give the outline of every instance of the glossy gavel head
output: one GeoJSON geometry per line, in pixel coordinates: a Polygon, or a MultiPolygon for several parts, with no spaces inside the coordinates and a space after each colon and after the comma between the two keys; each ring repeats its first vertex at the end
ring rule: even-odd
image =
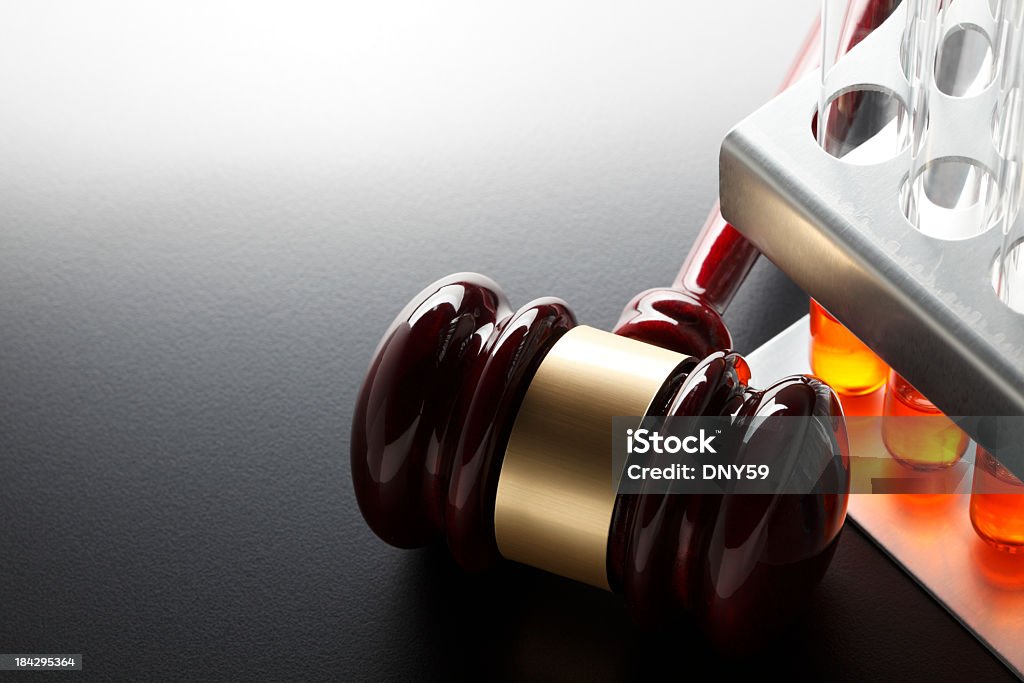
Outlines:
{"type": "Polygon", "coordinates": [[[615,334],[702,358],[716,351],[732,348],[731,336],[718,310],[695,294],[682,287],[667,287],[647,290],[637,295],[627,304],[614,330],[615,334]]]}
{"type": "Polygon", "coordinates": [[[513,312],[495,282],[476,274],[456,274],[425,289],[396,319],[379,345],[358,398],[351,439],[352,474],[360,510],[375,533],[390,544],[411,549],[443,539],[462,568],[475,571],[505,557],[623,594],[633,614],[648,624],[685,611],[695,617],[716,643],[734,650],[754,646],[775,625],[789,620],[828,566],[845,517],[848,469],[845,427],[837,398],[827,386],[809,376],[790,377],[760,391],[748,387],[749,369],[740,355],[720,350],[700,359],[576,324],[570,309],[559,299],[540,298],[513,312]],[[617,494],[611,482],[611,417],[633,415],[789,415],[822,417],[831,429],[801,435],[827,458],[823,476],[832,478],[831,493],[759,495],[617,494]]]}

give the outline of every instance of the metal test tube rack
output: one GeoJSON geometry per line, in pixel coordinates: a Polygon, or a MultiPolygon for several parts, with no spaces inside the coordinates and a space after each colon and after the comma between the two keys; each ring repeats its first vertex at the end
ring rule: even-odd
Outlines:
{"type": "MultiPolygon", "coordinates": [[[[899,198],[911,160],[909,147],[891,159],[868,165],[855,165],[824,152],[813,137],[812,125],[821,86],[817,72],[783,92],[734,128],[723,141],[720,157],[720,190],[723,215],[771,260],[948,415],[1024,416],[1024,316],[1004,305],[993,288],[990,274],[1002,241],[1001,230],[993,229],[966,240],[946,241],[919,232],[904,215],[899,198]]],[[[994,84],[975,96],[957,99],[936,91],[932,83],[929,129],[938,136],[931,153],[945,157],[965,159],[991,170],[1000,161],[989,131],[998,90],[994,84]]],[[[836,93],[853,90],[883,90],[908,103],[910,87],[899,58],[908,2],[904,2],[885,22],[838,63],[829,77],[836,93]]],[[[956,21],[982,31],[994,45],[998,28],[985,0],[961,0],[951,5],[956,21]]],[[[1024,461],[1003,462],[1024,479],[1024,461]]]]}

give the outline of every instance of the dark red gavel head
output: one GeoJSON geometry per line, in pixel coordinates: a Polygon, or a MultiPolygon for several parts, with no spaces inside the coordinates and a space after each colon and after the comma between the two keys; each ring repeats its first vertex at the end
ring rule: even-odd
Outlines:
{"type": "Polygon", "coordinates": [[[635,296],[626,306],[614,330],[615,334],[700,357],[732,347],[731,337],[719,311],[702,298],[681,287],[668,287],[647,290],[635,296]]]}
{"type": "MultiPolygon", "coordinates": [[[[565,303],[555,298],[537,299],[514,312],[495,282],[474,273],[444,277],[423,291],[395,320],[378,347],[357,400],[351,439],[351,469],[358,505],[374,533],[390,544],[411,549],[444,540],[458,564],[469,571],[485,568],[504,556],[624,594],[632,613],[645,623],[658,623],[676,614],[691,614],[719,646],[733,650],[754,648],[775,625],[790,621],[830,562],[845,516],[849,472],[845,427],[839,402],[827,385],[807,376],[790,377],[759,391],[748,387],[748,364],[737,354],[718,350],[701,359],[676,354],[644,343],[579,326],[565,303]],[[594,470],[585,459],[607,457],[593,443],[610,445],[611,415],[755,416],[760,415],[818,416],[830,428],[802,434],[799,450],[778,443],[779,452],[818,452],[825,461],[820,489],[805,494],[719,495],[655,492],[615,494],[610,463],[594,470]],[[563,477],[566,468],[605,475],[608,489],[576,490],[577,480],[563,477]],[[544,444],[561,420],[575,439],[546,451],[544,444]]],[[[749,443],[768,443],[770,437],[753,433],[749,443]]]]}

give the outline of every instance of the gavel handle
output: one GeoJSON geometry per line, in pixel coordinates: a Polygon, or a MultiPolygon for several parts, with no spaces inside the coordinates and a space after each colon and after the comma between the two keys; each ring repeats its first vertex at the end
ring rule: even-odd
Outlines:
{"type": "MultiPolygon", "coordinates": [[[[723,314],[761,253],[721,216],[720,203],[716,202],[671,288],[694,294],[719,315],[723,314]]],[[[849,26],[847,34],[842,37],[846,52],[851,49],[884,21],[899,4],[898,0],[857,0],[857,6],[850,8],[851,16],[858,17],[856,23],[849,26]]],[[[806,74],[819,66],[821,59],[821,22],[816,20],[779,90],[784,91],[806,74]]]]}
{"type": "MultiPolygon", "coordinates": [[[[720,210],[720,204],[716,201],[671,288],[688,292],[696,296],[720,315],[724,312],[760,255],[758,249],[724,219],[720,210]]],[[[815,21],[779,90],[784,91],[803,76],[818,66],[821,56],[820,21],[815,21]]]]}

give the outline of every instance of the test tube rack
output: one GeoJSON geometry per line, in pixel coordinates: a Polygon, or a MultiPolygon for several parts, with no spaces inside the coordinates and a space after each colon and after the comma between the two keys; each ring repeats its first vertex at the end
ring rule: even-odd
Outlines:
{"type": "MultiPolygon", "coordinates": [[[[820,91],[820,73],[813,72],[738,124],[723,140],[720,156],[720,189],[722,214],[775,264],[949,416],[1024,416],[1024,316],[1005,305],[992,286],[993,267],[1003,240],[997,228],[968,239],[951,241],[929,236],[914,228],[901,209],[900,190],[908,178],[910,148],[883,162],[858,165],[830,155],[819,146],[811,130],[820,91]]],[[[910,84],[901,64],[900,53],[908,3],[903,2],[887,20],[839,61],[829,78],[838,93],[859,90],[881,90],[908,102],[910,84]]],[[[929,125],[932,131],[943,129],[941,154],[989,167],[998,162],[989,131],[997,88],[991,87],[976,96],[958,99],[933,91],[929,125]],[[970,136],[951,132],[973,130],[970,136]]],[[[968,23],[995,41],[997,28],[986,0],[964,0],[953,4],[957,22],[968,23]]],[[[1002,463],[1024,480],[1024,457],[1002,463]]]]}

